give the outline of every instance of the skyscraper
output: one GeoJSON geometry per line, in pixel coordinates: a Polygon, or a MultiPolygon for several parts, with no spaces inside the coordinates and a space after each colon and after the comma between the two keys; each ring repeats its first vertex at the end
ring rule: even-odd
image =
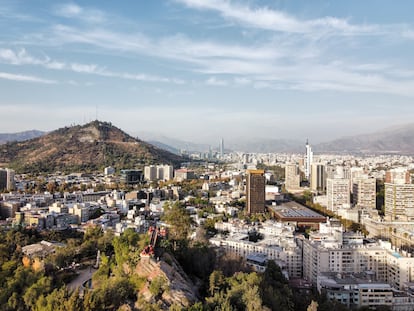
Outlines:
{"type": "Polygon", "coordinates": [[[310,178],[311,176],[310,184],[311,190],[316,191],[324,191],[326,187],[326,176],[325,167],[323,164],[319,163],[312,163],[311,166],[311,171],[310,178]]]}
{"type": "Polygon", "coordinates": [[[305,172],[305,176],[308,181],[310,180],[311,170],[311,165],[313,161],[313,153],[311,147],[308,142],[308,139],[306,142],[306,151],[304,164],[305,172]]]}
{"type": "Polygon", "coordinates": [[[3,190],[14,190],[15,186],[14,176],[15,174],[14,170],[6,168],[7,169],[0,169],[0,191],[3,190]]]}
{"type": "Polygon", "coordinates": [[[263,213],[265,210],[265,181],[264,170],[247,170],[247,178],[246,205],[248,214],[259,213],[263,213]]]}
{"type": "Polygon", "coordinates": [[[221,138],[219,146],[219,149],[220,159],[223,159],[224,155],[224,140],[225,139],[221,138]]]}

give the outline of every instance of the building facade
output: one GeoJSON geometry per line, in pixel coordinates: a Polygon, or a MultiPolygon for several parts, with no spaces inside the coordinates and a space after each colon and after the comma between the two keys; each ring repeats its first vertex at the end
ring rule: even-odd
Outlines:
{"type": "Polygon", "coordinates": [[[327,178],[327,208],[331,211],[337,211],[339,208],[348,207],[350,206],[350,184],[349,179],[339,178],[327,178]]]}
{"type": "Polygon", "coordinates": [[[246,206],[248,214],[259,213],[263,213],[265,210],[265,181],[264,170],[248,170],[246,180],[246,206]]]}

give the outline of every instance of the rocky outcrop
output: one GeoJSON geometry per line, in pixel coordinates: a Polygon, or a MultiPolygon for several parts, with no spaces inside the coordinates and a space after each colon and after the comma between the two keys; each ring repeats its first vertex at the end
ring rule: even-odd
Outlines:
{"type": "Polygon", "coordinates": [[[147,281],[145,285],[139,292],[139,296],[144,298],[147,302],[160,304],[164,309],[168,309],[172,305],[177,305],[183,307],[187,307],[198,301],[196,286],[192,282],[173,256],[166,253],[158,260],[151,258],[142,258],[136,268],[136,274],[142,277],[146,277],[147,281]],[[162,290],[157,297],[150,291],[152,281],[153,282],[160,279],[160,278],[164,280],[166,285],[162,290]]]}

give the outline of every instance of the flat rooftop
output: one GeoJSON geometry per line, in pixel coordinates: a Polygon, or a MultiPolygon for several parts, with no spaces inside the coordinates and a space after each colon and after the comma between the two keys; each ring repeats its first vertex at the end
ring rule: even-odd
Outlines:
{"type": "Polygon", "coordinates": [[[285,202],[279,205],[272,205],[268,206],[268,209],[275,213],[276,217],[282,220],[294,220],[303,221],[307,220],[310,221],[325,222],[326,218],[322,215],[296,202],[290,201],[289,202],[285,202]]]}

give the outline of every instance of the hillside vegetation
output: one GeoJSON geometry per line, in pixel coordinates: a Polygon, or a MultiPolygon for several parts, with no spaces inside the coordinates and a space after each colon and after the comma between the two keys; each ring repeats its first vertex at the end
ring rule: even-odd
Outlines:
{"type": "Polygon", "coordinates": [[[163,163],[177,165],[185,160],[179,156],[132,137],[110,123],[94,121],[82,126],[78,125],[59,129],[40,137],[21,142],[11,142],[0,146],[0,165],[8,166],[20,173],[30,173],[64,171],[93,171],[100,170],[106,166],[113,166],[119,169],[124,168],[135,168],[154,163],[163,163]]]}

